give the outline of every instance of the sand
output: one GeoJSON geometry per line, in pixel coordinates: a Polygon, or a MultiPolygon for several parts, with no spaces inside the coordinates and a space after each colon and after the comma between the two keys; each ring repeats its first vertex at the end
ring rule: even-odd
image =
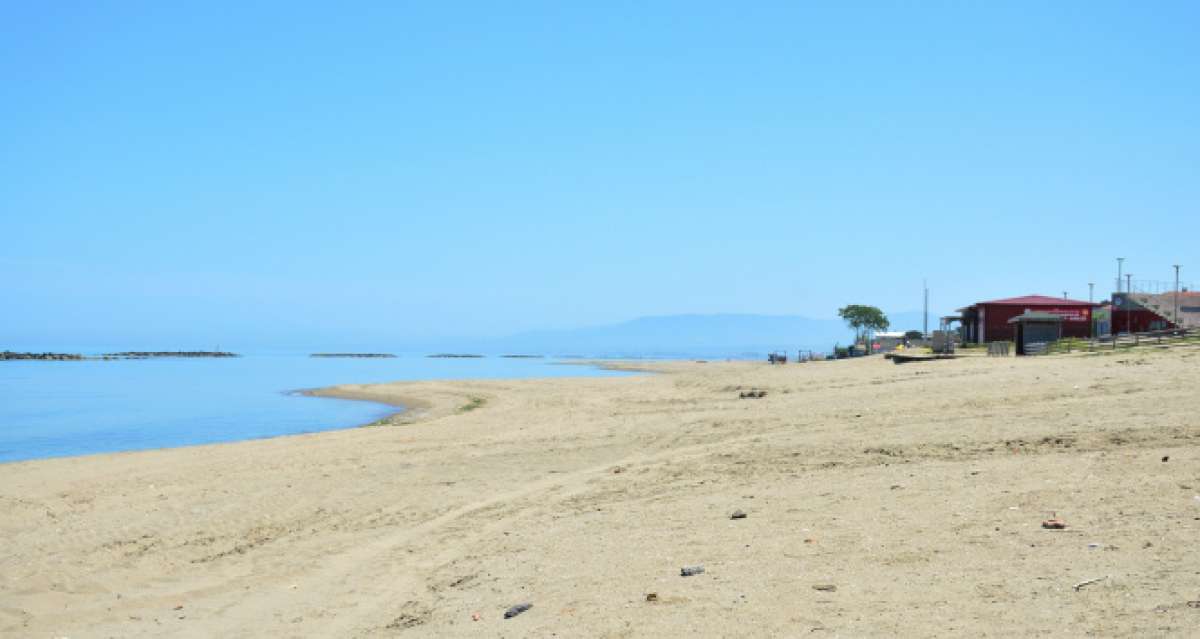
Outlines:
{"type": "Polygon", "coordinates": [[[879,358],[782,366],[748,363],[652,363],[659,374],[622,378],[407,383],[332,388],[327,394],[410,404],[414,409],[373,427],[231,444],[0,465],[0,635],[17,637],[193,636],[197,637],[382,636],[550,637],[773,636],[1195,636],[1200,617],[1200,522],[1200,350],[1183,348],[1096,357],[975,358],[895,366],[879,358]],[[1044,531],[1039,524],[1054,515],[1068,522],[1065,531],[1044,531]],[[504,620],[507,607],[528,602],[531,610],[504,620]],[[680,577],[682,565],[703,564],[703,575],[680,577]],[[738,399],[751,387],[768,391],[762,399],[738,399]]]}

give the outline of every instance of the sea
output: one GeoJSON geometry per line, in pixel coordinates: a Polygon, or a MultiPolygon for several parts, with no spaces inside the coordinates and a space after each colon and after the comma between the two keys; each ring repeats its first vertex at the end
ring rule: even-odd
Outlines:
{"type": "Polygon", "coordinates": [[[397,412],[401,408],[371,402],[309,397],[296,391],[340,384],[442,379],[515,379],[578,376],[618,376],[631,374],[551,359],[477,358],[433,358],[417,355],[388,358],[314,358],[304,354],[251,354],[233,358],[167,358],[67,361],[0,361],[0,463],[34,459],[208,444],[356,427],[397,412]]]}

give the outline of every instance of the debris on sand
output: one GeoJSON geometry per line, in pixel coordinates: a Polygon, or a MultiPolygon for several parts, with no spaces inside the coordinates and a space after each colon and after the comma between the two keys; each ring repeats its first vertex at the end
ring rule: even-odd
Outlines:
{"type": "Polygon", "coordinates": [[[1054,518],[1043,521],[1041,525],[1043,529],[1054,530],[1062,530],[1067,528],[1067,524],[1061,519],[1057,518],[1054,518]]]}
{"type": "Polygon", "coordinates": [[[686,577],[698,575],[704,573],[705,569],[703,565],[696,565],[692,566],[686,566],[682,567],[680,572],[681,576],[686,577]]]}
{"type": "Polygon", "coordinates": [[[837,592],[837,586],[832,584],[817,584],[812,586],[812,588],[819,591],[828,592],[837,592]]]}
{"type": "Polygon", "coordinates": [[[653,603],[658,601],[658,595],[656,592],[652,592],[645,595],[645,601],[653,603]]]}
{"type": "Polygon", "coordinates": [[[522,603],[513,606],[507,609],[504,614],[504,618],[507,619],[514,617],[523,613],[532,608],[532,603],[522,603]]]}
{"type": "Polygon", "coordinates": [[[767,395],[767,391],[755,390],[747,391],[739,393],[739,398],[745,399],[750,398],[761,398],[767,395]]]}
{"type": "Polygon", "coordinates": [[[731,520],[745,519],[748,515],[743,511],[739,509],[733,512],[730,517],[731,520]]]}
{"type": "Polygon", "coordinates": [[[1084,587],[1088,585],[1094,584],[1107,579],[1107,576],[1086,580],[1078,583],[1073,586],[1074,591],[1080,591],[1084,587]]]}

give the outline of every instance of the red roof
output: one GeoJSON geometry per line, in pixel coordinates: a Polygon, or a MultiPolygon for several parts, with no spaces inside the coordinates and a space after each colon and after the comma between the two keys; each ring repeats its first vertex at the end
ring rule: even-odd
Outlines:
{"type": "Polygon", "coordinates": [[[1003,305],[1033,307],[1052,307],[1082,305],[1083,306],[1098,306],[1098,304],[1086,301],[1074,300],[1063,298],[1038,295],[1028,295],[1025,296],[978,302],[974,306],[983,305],[1003,305]]]}

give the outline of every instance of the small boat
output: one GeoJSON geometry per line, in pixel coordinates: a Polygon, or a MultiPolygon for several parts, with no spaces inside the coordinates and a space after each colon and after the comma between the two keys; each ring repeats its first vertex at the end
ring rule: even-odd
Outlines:
{"type": "Polygon", "coordinates": [[[944,354],[922,353],[921,354],[904,352],[893,352],[885,354],[885,358],[892,360],[894,364],[899,364],[915,362],[922,362],[947,359],[953,359],[956,357],[951,354],[944,354]]]}

